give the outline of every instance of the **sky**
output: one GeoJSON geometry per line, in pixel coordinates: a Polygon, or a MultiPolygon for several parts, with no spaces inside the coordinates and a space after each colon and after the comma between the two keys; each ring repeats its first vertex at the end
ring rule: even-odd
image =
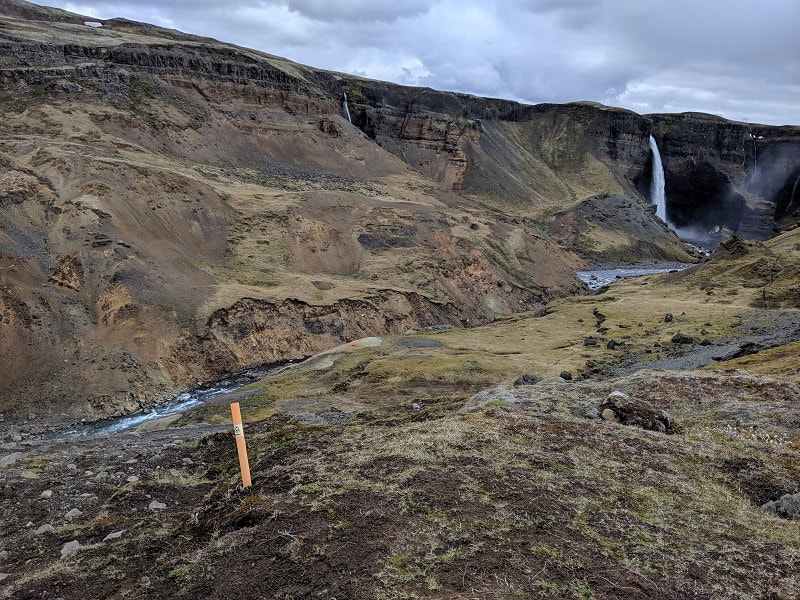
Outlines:
{"type": "Polygon", "coordinates": [[[714,113],[733,119],[772,124],[800,124],[800,0],[487,0],[127,0],[81,0],[75,1],[43,0],[46,4],[99,18],[126,17],[253,48],[316,67],[405,84],[516,100],[529,103],[587,100],[628,108],[640,113],[696,111],[714,113]]]}

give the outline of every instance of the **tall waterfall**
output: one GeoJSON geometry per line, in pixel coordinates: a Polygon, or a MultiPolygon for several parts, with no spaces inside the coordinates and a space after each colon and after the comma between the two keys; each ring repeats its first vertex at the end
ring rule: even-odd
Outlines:
{"type": "Polygon", "coordinates": [[[668,223],[666,212],[665,181],[663,166],[659,150],[655,138],[651,135],[649,138],[649,146],[653,155],[653,160],[651,182],[651,202],[656,203],[657,210],[656,214],[663,222],[668,223]]]}
{"type": "Polygon", "coordinates": [[[344,93],[343,106],[344,111],[348,121],[352,123],[351,115],[350,115],[346,93],[344,93]]]}

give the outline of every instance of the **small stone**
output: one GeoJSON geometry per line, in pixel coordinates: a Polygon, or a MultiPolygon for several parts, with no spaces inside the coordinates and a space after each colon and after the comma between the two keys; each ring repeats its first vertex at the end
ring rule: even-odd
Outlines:
{"type": "Polygon", "coordinates": [[[39,474],[35,472],[28,470],[26,470],[21,473],[21,477],[27,479],[37,479],[39,478],[39,474]]]}
{"type": "Polygon", "coordinates": [[[584,339],[584,346],[587,347],[594,347],[598,345],[598,341],[595,337],[590,336],[584,339]]]}
{"type": "Polygon", "coordinates": [[[170,468],[169,471],[170,475],[174,477],[178,477],[181,474],[179,470],[174,468],[170,468]]]}
{"type": "Polygon", "coordinates": [[[69,520],[79,517],[83,514],[82,511],[76,508],[72,508],[69,512],[66,513],[65,518],[69,520]]]}
{"type": "Polygon", "coordinates": [[[572,379],[572,375],[570,371],[563,371],[559,374],[561,378],[567,381],[571,381],[572,379]]]}
{"type": "Polygon", "coordinates": [[[167,508],[167,504],[154,500],[148,505],[148,509],[154,511],[159,510],[163,510],[167,508]]]}
{"type": "Polygon", "coordinates": [[[61,558],[64,558],[76,553],[80,548],[80,544],[77,540],[73,540],[64,544],[61,550],[61,558]]]}
{"type": "Polygon", "coordinates": [[[2,581],[6,579],[11,575],[7,573],[0,573],[0,581],[2,581]]]}
{"type": "Polygon", "coordinates": [[[51,533],[55,531],[54,526],[51,524],[47,523],[42,525],[35,530],[35,534],[39,535],[47,533],[51,533]]]}
{"type": "Polygon", "coordinates": [[[189,457],[185,457],[181,459],[183,463],[188,465],[192,465],[194,461],[190,458],[189,457]]]}
{"type": "Polygon", "coordinates": [[[674,318],[672,314],[670,313],[666,313],[664,317],[664,322],[667,323],[673,322],[674,318]]]}
{"type": "Polygon", "coordinates": [[[53,491],[48,489],[49,490],[45,490],[40,494],[40,498],[47,499],[51,498],[53,495],[53,491]]]}
{"type": "Polygon", "coordinates": [[[90,477],[94,475],[94,472],[90,470],[85,470],[84,473],[85,476],[90,477]]]}
{"type": "Polygon", "coordinates": [[[601,413],[603,420],[619,423],[619,420],[615,412],[609,408],[605,408],[601,413]]]}
{"type": "Polygon", "coordinates": [[[109,473],[106,471],[100,471],[96,476],[96,478],[101,479],[106,479],[109,477],[109,473]]]}
{"type": "Polygon", "coordinates": [[[415,402],[413,402],[411,406],[412,410],[417,411],[421,410],[421,406],[419,403],[415,402]]]}
{"type": "Polygon", "coordinates": [[[35,524],[31,521],[28,521],[25,525],[26,528],[29,528],[33,526],[35,524]]]}
{"type": "Polygon", "coordinates": [[[127,530],[120,530],[108,534],[108,535],[101,541],[106,542],[121,538],[122,536],[127,530]]]}
{"type": "Polygon", "coordinates": [[[71,463],[66,465],[67,469],[73,471],[77,470],[77,465],[71,463]]]}
{"type": "Polygon", "coordinates": [[[127,477],[126,481],[130,483],[136,482],[139,481],[139,477],[135,475],[130,475],[132,476],[127,477]]]}
{"type": "Polygon", "coordinates": [[[13,442],[18,442],[22,441],[22,436],[18,433],[14,433],[16,434],[12,434],[11,438],[13,442]]]}

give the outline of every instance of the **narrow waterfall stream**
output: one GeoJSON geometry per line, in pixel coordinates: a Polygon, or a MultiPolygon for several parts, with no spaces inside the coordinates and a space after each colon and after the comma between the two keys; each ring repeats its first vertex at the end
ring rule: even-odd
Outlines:
{"type": "Polygon", "coordinates": [[[350,123],[352,123],[352,121],[349,109],[347,97],[346,93],[344,93],[343,96],[343,109],[345,113],[345,115],[350,123]]]}

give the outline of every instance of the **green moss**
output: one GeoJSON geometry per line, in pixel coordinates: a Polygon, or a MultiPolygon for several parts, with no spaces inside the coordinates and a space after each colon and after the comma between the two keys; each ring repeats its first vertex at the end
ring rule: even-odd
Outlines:
{"type": "Polygon", "coordinates": [[[317,494],[322,493],[325,489],[325,487],[316,482],[309,483],[297,486],[295,489],[305,494],[317,494]]]}

